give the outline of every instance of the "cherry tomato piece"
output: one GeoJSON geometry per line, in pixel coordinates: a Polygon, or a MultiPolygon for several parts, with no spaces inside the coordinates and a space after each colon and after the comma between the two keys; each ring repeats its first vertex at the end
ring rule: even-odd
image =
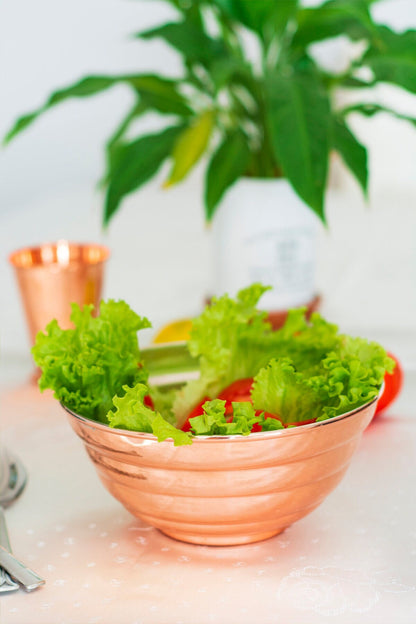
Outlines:
{"type": "Polygon", "coordinates": [[[226,401],[231,403],[234,402],[251,402],[251,391],[253,384],[253,378],[246,378],[235,381],[226,388],[219,393],[218,398],[226,401]]]}
{"type": "Polygon", "coordinates": [[[225,408],[225,415],[229,417],[226,418],[227,422],[232,422],[233,411],[232,402],[252,402],[251,396],[250,392],[253,384],[253,378],[248,378],[246,379],[241,379],[234,382],[218,394],[218,399],[226,401],[225,408]]]}
{"type": "MultiPolygon", "coordinates": [[[[253,382],[253,378],[246,378],[235,381],[219,393],[218,398],[226,401],[226,406],[225,413],[232,416],[233,411],[232,406],[232,402],[252,402],[251,393],[253,382]]],[[[262,431],[262,427],[259,423],[255,423],[250,431],[253,433],[262,431]]],[[[280,420],[278,416],[270,413],[265,413],[265,418],[273,418],[277,420],[280,420]]],[[[255,413],[257,415],[262,414],[261,409],[255,413]]]]}
{"type": "Polygon", "coordinates": [[[375,415],[387,408],[396,398],[400,392],[403,384],[403,376],[404,378],[403,370],[399,361],[392,353],[388,352],[388,355],[394,360],[396,365],[392,373],[386,373],[384,379],[384,387],[376,408],[375,415]]]}
{"type": "Polygon", "coordinates": [[[314,419],[303,420],[305,421],[300,421],[292,423],[291,422],[291,426],[300,426],[310,424],[316,422],[316,418],[312,418],[314,419]]]}
{"type": "Polygon", "coordinates": [[[150,395],[146,395],[143,400],[144,405],[152,409],[154,409],[154,403],[150,395]]]}
{"type": "Polygon", "coordinates": [[[263,431],[262,430],[262,426],[258,423],[256,423],[252,426],[251,433],[255,433],[263,431]]]}

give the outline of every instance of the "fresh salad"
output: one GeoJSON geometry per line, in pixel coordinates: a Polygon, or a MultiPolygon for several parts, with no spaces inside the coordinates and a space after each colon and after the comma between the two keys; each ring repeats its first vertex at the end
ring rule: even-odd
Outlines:
{"type": "Polygon", "coordinates": [[[285,325],[275,332],[269,324],[266,313],[257,309],[257,303],[267,288],[257,283],[239,292],[235,300],[226,295],[216,299],[193,321],[188,350],[199,362],[200,378],[189,381],[179,388],[167,392],[151,385],[140,351],[137,332],[151,326],[147,319],[139,316],[123,301],[101,302],[99,317],[93,317],[93,307],[73,304],[71,318],[75,329],[61,329],[55,319],[39,334],[32,351],[36,364],[43,370],[39,382],[41,390],[52,389],[56,399],[75,413],[120,429],[152,433],[161,441],[171,437],[176,445],[191,444],[194,436],[252,434],[325,420],[358,408],[377,397],[386,374],[392,374],[395,362],[379,344],[339,333],[338,328],[315,313],[307,321],[304,308],[290,311],[285,325]]]}

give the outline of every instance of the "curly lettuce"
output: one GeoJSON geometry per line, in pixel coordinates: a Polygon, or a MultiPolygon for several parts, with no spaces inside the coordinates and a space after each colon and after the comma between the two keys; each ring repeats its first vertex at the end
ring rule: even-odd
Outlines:
{"type": "Polygon", "coordinates": [[[188,383],[178,392],[173,404],[173,411],[176,417],[178,426],[182,425],[190,411],[205,397],[216,398],[221,391],[236,380],[254,376],[274,358],[290,357],[297,371],[305,370],[311,375],[314,370],[319,371],[321,361],[329,352],[338,348],[340,340],[337,327],[315,313],[309,322],[306,317],[304,308],[296,309],[289,312],[285,325],[279,331],[273,331],[265,313],[256,308],[258,301],[267,288],[258,283],[240,291],[235,300],[225,295],[214,300],[193,323],[188,347],[192,356],[200,359],[200,378],[188,383]]]}
{"type": "Polygon", "coordinates": [[[219,298],[213,298],[211,305],[206,307],[200,316],[193,320],[188,348],[193,357],[199,358],[200,378],[187,383],[177,394],[173,408],[179,427],[181,426],[192,408],[205,397],[215,398],[222,389],[237,379],[253,376],[263,364],[267,363],[262,344],[264,337],[272,332],[266,313],[256,309],[257,302],[268,288],[254,283],[251,287],[241,290],[234,301],[227,294],[219,298]]]}
{"type": "Polygon", "coordinates": [[[293,361],[289,358],[285,357],[278,360],[274,359],[255,376],[251,395],[255,409],[262,410],[278,416],[284,424],[288,425],[298,422],[315,418],[321,415],[322,406],[318,391],[308,385],[308,376],[296,371],[293,361]]]}
{"type": "Polygon", "coordinates": [[[375,399],[378,394],[386,371],[391,372],[394,366],[394,362],[380,345],[362,339],[338,335],[338,350],[330,352],[318,362],[310,361],[307,367],[303,361],[300,366],[296,366],[294,358],[285,357],[273,360],[255,376],[251,395],[254,407],[278,415],[282,422],[287,425],[313,419],[320,421],[351,411],[375,399]]]}
{"type": "Polygon", "coordinates": [[[318,375],[311,376],[309,383],[319,394],[322,405],[322,413],[317,420],[322,420],[342,414],[355,409],[375,399],[379,393],[385,374],[393,372],[395,364],[394,360],[388,356],[384,348],[374,342],[370,342],[364,339],[341,335],[338,351],[332,351],[322,361],[322,372],[318,375]]]}
{"type": "Polygon", "coordinates": [[[307,320],[305,308],[291,310],[283,327],[273,332],[264,312],[255,308],[259,299],[266,289],[258,283],[239,292],[235,301],[226,295],[213,301],[193,323],[188,350],[200,361],[200,378],[187,383],[177,394],[172,406],[178,426],[182,425],[190,411],[206,397],[214,400],[221,391],[236,380],[253,377],[255,381],[251,396],[256,408],[279,416],[286,425],[305,420],[329,418],[354,409],[375,398],[379,392],[385,373],[391,371],[394,364],[381,346],[359,338],[353,338],[340,334],[337,326],[328,322],[316,313],[307,320]]]}
{"type": "Polygon", "coordinates": [[[53,390],[55,398],[78,414],[107,423],[106,414],[113,407],[112,398],[126,386],[132,386],[139,382],[146,383],[148,375],[142,363],[137,336],[138,331],[151,326],[147,318],[138,316],[124,301],[109,300],[101,303],[99,316],[93,317],[93,305],[81,307],[76,304],[72,304],[71,320],[75,329],[61,329],[55,319],[47,325],[45,333],[39,331],[32,352],[35,362],[42,370],[39,386],[41,390],[49,389],[53,390]]]}
{"type": "Polygon", "coordinates": [[[225,412],[226,406],[226,402],[218,399],[206,402],[203,406],[203,414],[189,419],[192,431],[195,435],[248,435],[252,432],[253,426],[260,425],[262,430],[272,430],[283,429],[283,425],[280,421],[273,418],[267,418],[263,412],[257,414],[252,403],[246,402],[236,402],[232,403],[233,412],[232,417],[225,412]]]}
{"type": "Polygon", "coordinates": [[[122,429],[152,433],[160,440],[172,439],[175,445],[191,444],[193,435],[247,435],[253,431],[277,429],[303,421],[327,419],[352,410],[374,399],[378,394],[386,372],[392,372],[395,363],[378,344],[340,334],[337,327],[315,313],[307,320],[304,308],[290,311],[285,325],[276,332],[270,327],[266,313],[256,308],[258,301],[267,288],[258,283],[239,292],[235,300],[226,295],[213,301],[193,323],[188,351],[199,361],[200,377],[168,392],[148,384],[148,374],[138,345],[137,332],[150,326],[149,320],[139,316],[123,301],[101,302],[100,316],[94,317],[92,306],[80,307],[73,303],[71,319],[75,328],[63,331],[54,320],[37,337],[32,356],[43,372],[39,383],[41,390],[52,389],[56,398],[76,413],[122,429]],[[251,394],[252,402],[233,402],[232,408],[217,398],[221,391],[236,380],[254,378],[251,394]],[[181,427],[194,407],[207,398],[202,415],[190,418],[191,434],[180,431],[181,427]]]}
{"type": "Polygon", "coordinates": [[[110,427],[124,429],[132,431],[151,433],[156,436],[159,442],[163,441],[169,438],[173,440],[175,446],[189,444],[192,442],[191,435],[180,430],[163,418],[161,414],[145,405],[144,400],[148,392],[148,386],[139,382],[133,387],[123,386],[124,395],[120,397],[116,396],[112,399],[116,410],[110,410],[107,415],[107,419],[110,427]]]}

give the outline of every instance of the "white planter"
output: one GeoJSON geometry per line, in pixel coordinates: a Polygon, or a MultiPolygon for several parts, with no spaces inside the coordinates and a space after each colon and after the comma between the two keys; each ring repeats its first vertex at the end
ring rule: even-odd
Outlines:
{"type": "Polygon", "coordinates": [[[229,189],[217,211],[213,221],[214,294],[220,295],[226,292],[232,296],[241,288],[255,282],[261,282],[273,288],[262,297],[261,308],[269,310],[284,310],[309,303],[316,294],[316,253],[319,219],[299,198],[285,179],[259,179],[243,178],[229,189]]]}

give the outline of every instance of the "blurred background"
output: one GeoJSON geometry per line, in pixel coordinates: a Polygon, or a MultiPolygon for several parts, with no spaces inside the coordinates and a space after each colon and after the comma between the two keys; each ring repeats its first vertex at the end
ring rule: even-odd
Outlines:
{"type": "MultiPolygon", "coordinates": [[[[184,183],[169,190],[161,190],[165,169],[150,184],[128,198],[106,232],[101,226],[102,196],[96,186],[104,168],[103,145],[133,101],[129,90],[120,85],[92,99],[72,100],[50,111],[0,153],[1,339],[2,355],[28,356],[29,346],[27,329],[15,279],[7,261],[8,253],[19,247],[60,239],[101,242],[112,249],[105,280],[105,297],[123,298],[140,314],[148,316],[156,329],[173,319],[198,314],[206,296],[212,291],[211,242],[209,230],[205,225],[200,186],[202,174],[199,166],[184,183]]],[[[357,184],[336,159],[332,164],[331,181],[327,196],[328,229],[320,228],[318,289],[322,296],[322,313],[330,320],[339,324],[345,331],[381,340],[409,365],[416,364],[416,136],[407,123],[382,114],[374,118],[354,120],[352,124],[370,156],[370,201],[365,204],[357,184]]],[[[169,17],[169,8],[155,1],[101,0],[73,0],[70,4],[43,0],[32,3],[15,0],[0,7],[0,79],[1,83],[0,136],[4,136],[16,117],[41,105],[50,92],[89,74],[163,71],[174,76],[180,66],[180,57],[160,41],[142,42],[129,35],[157,24],[169,17]]],[[[416,3],[412,0],[392,0],[373,5],[374,17],[398,30],[416,27],[416,3]]],[[[384,86],[377,88],[378,95],[387,106],[392,104],[405,114],[416,116],[416,99],[399,88],[384,86]]],[[[336,64],[339,48],[323,43],[318,53],[336,64]]],[[[158,127],[157,118],[149,114],[139,122],[149,131],[158,127]]]]}

